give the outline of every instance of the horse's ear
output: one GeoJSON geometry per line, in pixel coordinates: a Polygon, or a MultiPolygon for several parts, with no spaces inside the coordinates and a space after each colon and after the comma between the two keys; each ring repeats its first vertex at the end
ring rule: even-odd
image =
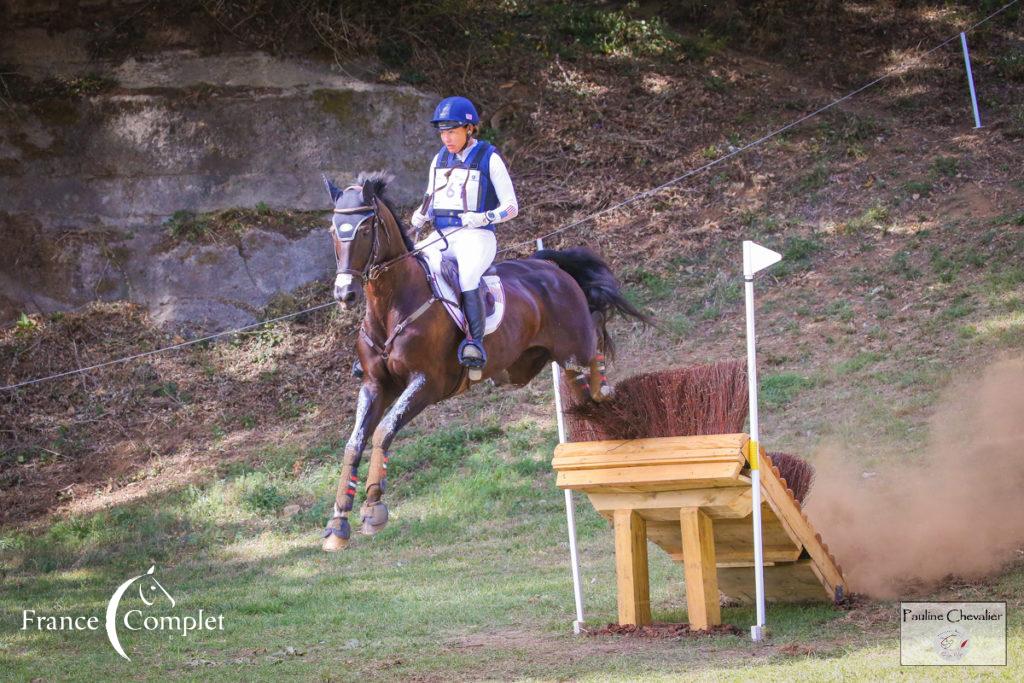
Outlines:
{"type": "Polygon", "coordinates": [[[329,193],[331,197],[332,202],[337,202],[338,198],[342,195],[342,191],[328,178],[326,174],[322,174],[322,177],[329,193]]]}
{"type": "Polygon", "coordinates": [[[376,214],[380,219],[384,221],[388,228],[400,233],[401,229],[398,224],[397,220],[385,201],[376,196],[372,197],[372,204],[376,214]]]}

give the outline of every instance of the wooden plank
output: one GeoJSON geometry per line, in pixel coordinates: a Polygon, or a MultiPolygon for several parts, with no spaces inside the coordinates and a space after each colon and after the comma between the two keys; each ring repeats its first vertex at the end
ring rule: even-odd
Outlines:
{"type": "MultiPolygon", "coordinates": [[[[683,548],[681,534],[678,522],[653,521],[645,520],[647,524],[647,535],[650,541],[656,544],[663,550],[675,561],[683,562],[683,548]]],[[[766,561],[777,562],[791,562],[797,559],[800,554],[786,538],[783,545],[775,546],[767,544],[764,548],[764,556],[766,561]]],[[[720,562],[752,564],[753,560],[753,554],[752,545],[744,549],[724,548],[716,542],[716,556],[720,562]]],[[[719,526],[722,520],[715,520],[715,527],[719,526]]]]}
{"type": "MultiPolygon", "coordinates": [[[[716,547],[720,556],[736,559],[753,558],[753,530],[751,517],[741,519],[719,519],[715,526],[715,537],[716,547]]],[[[802,552],[802,546],[795,544],[774,515],[765,514],[762,519],[762,540],[765,550],[771,549],[775,560],[796,560],[802,552]]]]}
{"type": "Polygon", "coordinates": [[[721,624],[713,525],[711,518],[698,508],[680,508],[680,521],[684,559],[684,573],[686,589],[688,617],[691,630],[706,630],[711,626],[721,624]]]}
{"type": "Polygon", "coordinates": [[[662,492],[622,493],[594,492],[587,495],[596,510],[601,511],[620,509],[635,509],[647,520],[675,521],[678,516],[678,509],[685,507],[698,507],[713,518],[723,517],[742,518],[751,515],[751,488],[738,486],[703,488],[662,492]]]}
{"type": "Polygon", "coordinates": [[[730,481],[733,485],[742,468],[740,462],[724,462],[624,467],[592,470],[559,471],[555,482],[559,487],[585,490],[605,486],[634,486],[675,483],[692,483],[696,481],[730,481]]]}
{"type": "Polygon", "coordinates": [[[705,449],[735,449],[742,452],[749,438],[747,434],[738,433],[733,434],[692,436],[580,442],[572,442],[558,445],[555,449],[555,460],[565,456],[581,455],[596,458],[607,457],[618,458],[624,453],[638,454],[643,452],[672,450],[685,451],[695,451],[705,449]]]}
{"type": "MultiPolygon", "coordinates": [[[[814,564],[810,559],[806,559],[791,563],[766,565],[764,569],[766,599],[776,602],[801,602],[830,600],[833,596],[819,580],[814,570],[814,564]]],[[[753,603],[755,594],[754,571],[752,567],[718,567],[718,587],[725,595],[746,603],[753,603]]]]}
{"type": "Polygon", "coordinates": [[[614,526],[617,585],[618,618],[620,624],[644,625],[652,623],[650,608],[646,526],[644,521],[635,511],[627,510],[615,510],[613,514],[614,526]]]}
{"type": "MultiPolygon", "coordinates": [[[[652,483],[630,484],[592,484],[585,487],[563,486],[556,477],[556,484],[563,488],[568,488],[580,490],[586,493],[604,493],[637,494],[656,492],[668,492],[719,487],[724,488],[736,488],[737,480],[732,478],[688,481],[673,481],[652,483]]],[[[743,481],[744,477],[740,476],[739,481],[743,481]]]]}
{"type": "Polygon", "coordinates": [[[772,469],[770,459],[762,447],[761,452],[761,476],[762,488],[766,496],[774,503],[773,508],[784,522],[793,539],[803,545],[813,561],[830,595],[834,597],[837,588],[842,587],[848,592],[840,570],[795,500],[789,495],[772,469]]]}
{"type": "Polygon", "coordinates": [[[745,463],[744,457],[738,449],[719,449],[681,450],[677,449],[655,450],[633,453],[624,450],[597,457],[590,455],[561,456],[552,461],[552,466],[559,471],[586,469],[600,469],[610,467],[625,467],[649,464],[669,464],[707,462],[736,462],[745,463]]]}

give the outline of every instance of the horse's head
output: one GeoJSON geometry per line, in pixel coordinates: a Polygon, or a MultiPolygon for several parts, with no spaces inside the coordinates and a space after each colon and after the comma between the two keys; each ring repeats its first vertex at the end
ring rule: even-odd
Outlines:
{"type": "Polygon", "coordinates": [[[356,304],[360,295],[362,279],[372,263],[376,244],[376,232],[374,224],[374,205],[364,195],[363,184],[353,184],[341,190],[325,175],[324,180],[333,202],[333,218],[330,230],[334,247],[337,265],[334,293],[335,299],[346,308],[356,304]]]}
{"type": "Polygon", "coordinates": [[[337,265],[334,293],[335,299],[346,308],[357,305],[365,280],[375,277],[374,267],[399,251],[412,249],[413,245],[384,196],[384,189],[394,177],[384,172],[360,173],[355,183],[341,190],[325,175],[324,180],[334,205],[331,231],[337,265]]]}
{"type": "Polygon", "coordinates": [[[155,565],[148,570],[147,574],[140,577],[139,586],[139,595],[144,604],[151,606],[158,599],[162,596],[167,598],[170,602],[171,608],[176,604],[175,600],[157,580],[154,575],[155,565]]]}

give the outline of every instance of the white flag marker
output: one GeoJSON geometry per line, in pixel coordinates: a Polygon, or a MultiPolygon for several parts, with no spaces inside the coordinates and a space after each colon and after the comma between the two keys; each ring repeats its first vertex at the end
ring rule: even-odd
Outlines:
{"type": "Polygon", "coordinates": [[[982,127],[979,111],[974,81],[970,55],[967,41],[966,34],[962,31],[960,36],[969,88],[976,128],[982,127]]]}
{"type": "MultiPolygon", "coordinates": [[[[584,611],[579,566],[573,497],[571,489],[565,489],[564,494],[569,543],[571,570],[573,582],[576,613],[576,619],[573,623],[573,632],[577,635],[581,633],[584,623],[584,611]]],[[[559,444],[567,441],[560,393],[559,366],[555,361],[551,363],[553,381],[556,417],[558,430],[559,444]]],[[[543,249],[543,240],[537,238],[536,242],[538,250],[543,249]]]]}
{"type": "Polygon", "coordinates": [[[756,273],[780,261],[782,255],[750,241],[743,241],[743,266],[745,285],[746,327],[748,381],[748,394],[750,417],[750,440],[748,444],[748,460],[751,468],[753,527],[755,562],[756,624],[750,628],[752,640],[757,642],[763,639],[765,622],[765,609],[760,477],[759,458],[759,430],[757,393],[758,385],[756,372],[754,302],[753,278],[756,273]]]}

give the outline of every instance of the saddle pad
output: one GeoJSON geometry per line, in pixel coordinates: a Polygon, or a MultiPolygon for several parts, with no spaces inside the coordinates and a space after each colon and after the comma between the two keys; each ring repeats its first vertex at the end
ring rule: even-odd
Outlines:
{"type": "MultiPolygon", "coordinates": [[[[484,275],[481,282],[486,285],[494,303],[492,312],[487,315],[485,326],[485,336],[497,329],[502,321],[505,308],[505,296],[503,286],[498,275],[484,275]]],[[[447,302],[459,302],[460,292],[455,291],[446,278],[434,273],[434,280],[439,293],[443,298],[442,303],[458,327],[465,332],[467,327],[464,315],[460,307],[447,302]]]]}

